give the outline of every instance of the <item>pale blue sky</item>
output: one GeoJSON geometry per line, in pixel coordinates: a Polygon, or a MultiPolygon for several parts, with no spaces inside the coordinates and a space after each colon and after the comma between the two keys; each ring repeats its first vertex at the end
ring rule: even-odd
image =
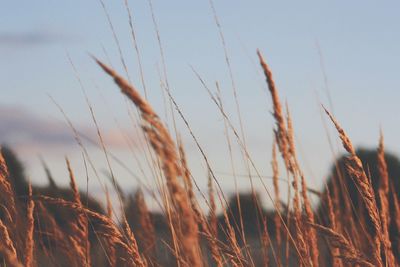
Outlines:
{"type": "MultiPolygon", "coordinates": [[[[332,159],[320,115],[319,100],[329,106],[317,44],[320,48],[336,117],[357,145],[376,146],[380,125],[384,129],[387,147],[398,154],[400,82],[399,73],[400,51],[400,3],[396,1],[232,1],[215,0],[215,5],[226,41],[242,110],[249,148],[264,174],[268,176],[273,122],[270,113],[272,107],[255,53],[257,47],[261,50],[272,68],[283,100],[288,100],[293,117],[302,158],[311,183],[318,187],[332,159]]],[[[2,96],[0,102],[3,114],[0,129],[9,134],[0,141],[15,142],[13,132],[7,132],[7,114],[16,113],[22,125],[26,120],[43,120],[46,127],[53,128],[51,122],[62,122],[62,116],[46,94],[51,95],[63,107],[74,123],[83,129],[93,128],[85,101],[66,54],[70,55],[83,82],[105,134],[109,133],[112,150],[116,129],[115,116],[123,128],[130,129],[125,102],[109,78],[105,76],[88,56],[87,51],[108,62],[102,47],[106,50],[114,67],[124,74],[114,40],[99,0],[80,1],[74,0],[64,1],[36,0],[32,1],[3,1],[0,10],[0,75],[2,96]]],[[[217,170],[230,172],[221,116],[190,69],[190,64],[198,71],[212,88],[217,79],[221,84],[224,100],[232,117],[236,117],[229,76],[221,43],[208,0],[188,1],[170,1],[152,0],[163,45],[171,90],[217,170]]],[[[147,0],[130,0],[150,100],[159,112],[163,113],[158,71],[161,67],[160,55],[147,0]]],[[[135,53],[132,44],[127,15],[123,0],[104,1],[118,36],[131,78],[141,88],[135,53]]],[[[77,165],[82,163],[72,148],[65,151],[55,148],[58,144],[42,142],[41,148],[35,147],[28,151],[47,155],[56,171],[63,173],[61,158],[67,153],[75,154],[77,165]]],[[[184,139],[195,174],[199,177],[204,175],[199,156],[185,128],[179,123],[179,127],[184,139]]],[[[36,161],[25,158],[35,177],[42,173],[36,161]]],[[[127,153],[115,142],[122,158],[128,160],[127,153]]],[[[29,141],[34,142],[38,136],[31,134],[29,141]]],[[[17,128],[29,131],[29,126],[17,128]]],[[[51,137],[56,139],[59,130],[51,137]]]]}

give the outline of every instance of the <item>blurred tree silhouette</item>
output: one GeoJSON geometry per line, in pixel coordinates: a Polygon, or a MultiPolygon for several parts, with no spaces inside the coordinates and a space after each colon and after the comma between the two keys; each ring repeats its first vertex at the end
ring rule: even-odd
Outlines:
{"type": "Polygon", "coordinates": [[[28,182],[25,175],[25,171],[23,165],[12,150],[6,146],[2,146],[1,152],[6,163],[8,168],[10,182],[17,196],[23,196],[27,195],[28,189],[28,182]]]}
{"type": "MultiPolygon", "coordinates": [[[[23,165],[14,152],[6,146],[2,146],[1,152],[8,167],[10,181],[16,196],[22,206],[25,207],[26,197],[28,193],[28,181],[25,174],[25,170],[23,165]]],[[[48,177],[50,184],[44,187],[32,185],[33,195],[42,195],[57,198],[61,198],[68,201],[73,201],[73,195],[70,188],[62,188],[57,186],[54,181],[48,177]]],[[[75,213],[68,209],[59,206],[43,203],[48,211],[53,215],[62,230],[67,226],[69,220],[73,217],[75,213]]],[[[94,211],[104,214],[102,206],[98,201],[90,197],[84,192],[80,192],[83,205],[94,211]]],[[[51,175],[49,170],[46,170],[48,176],[51,175]]]]}

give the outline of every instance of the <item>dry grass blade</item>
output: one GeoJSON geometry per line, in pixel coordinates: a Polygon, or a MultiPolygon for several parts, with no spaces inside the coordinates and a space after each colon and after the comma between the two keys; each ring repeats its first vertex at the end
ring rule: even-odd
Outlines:
{"type": "MultiPolygon", "coordinates": [[[[279,180],[278,182],[279,176],[279,168],[277,159],[276,146],[276,139],[274,139],[272,153],[272,160],[271,164],[273,173],[273,182],[275,197],[276,209],[280,211],[281,209],[280,201],[279,180]]],[[[281,221],[277,213],[274,214],[275,233],[277,245],[277,262],[278,266],[282,266],[281,260],[282,240],[282,233],[281,235],[282,228],[281,221]]]]}
{"type": "Polygon", "coordinates": [[[29,267],[33,266],[34,258],[33,251],[34,253],[34,239],[33,235],[34,231],[34,218],[33,214],[35,206],[35,204],[32,198],[32,188],[31,184],[29,184],[28,193],[27,215],[27,228],[25,248],[25,267],[29,267]]]}

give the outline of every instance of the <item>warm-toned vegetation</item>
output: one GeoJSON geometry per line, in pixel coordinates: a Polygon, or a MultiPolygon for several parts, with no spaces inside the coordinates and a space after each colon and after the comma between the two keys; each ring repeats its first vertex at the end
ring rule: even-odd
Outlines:
{"type": "MultiPolygon", "coordinates": [[[[292,124],[289,110],[282,107],[270,68],[258,51],[259,60],[273,101],[273,116],[276,122],[272,167],[274,180],[272,194],[265,187],[265,195],[252,191],[247,195],[237,194],[228,201],[216,184],[218,180],[209,165],[209,192],[207,201],[209,213],[204,213],[195,197],[192,177],[187,165],[183,146],[167,128],[149,103],[143,98],[135,87],[107,65],[96,59],[101,68],[112,78],[120,89],[137,108],[146,142],[151,146],[154,168],[163,172],[156,178],[160,184],[159,192],[163,209],[161,213],[153,213],[148,210],[142,191],[138,190],[134,196],[125,195],[113,176],[112,181],[118,193],[123,210],[116,213],[107,193],[107,212],[93,199],[78,190],[72,165],[65,159],[70,178],[70,190],[57,187],[48,171],[49,186],[43,188],[31,186],[26,180],[18,161],[8,149],[4,148],[0,157],[0,242],[1,264],[7,266],[222,266],[400,266],[400,213],[399,209],[400,179],[400,163],[395,157],[385,154],[383,135],[376,151],[356,151],[346,133],[332,115],[325,110],[336,128],[347,154],[337,161],[324,191],[319,193],[319,208],[313,209],[310,203],[310,196],[305,177],[297,158],[292,124]],[[287,203],[281,199],[279,185],[278,150],[291,183],[291,194],[287,203]],[[276,209],[265,211],[261,204],[260,198],[266,198],[276,209]],[[216,205],[223,207],[221,215],[216,214],[216,205]]],[[[240,136],[224,112],[221,102],[215,101],[224,117],[226,130],[232,132],[243,150],[244,159],[258,172],[240,136]]],[[[169,96],[183,119],[185,119],[169,92],[169,96]]]]}

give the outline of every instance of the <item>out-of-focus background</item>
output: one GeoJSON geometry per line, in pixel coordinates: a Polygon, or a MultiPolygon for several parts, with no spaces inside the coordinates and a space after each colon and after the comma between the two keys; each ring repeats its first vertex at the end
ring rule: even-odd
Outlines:
{"type": "MultiPolygon", "coordinates": [[[[398,153],[400,80],[398,74],[400,58],[399,3],[393,0],[384,4],[373,1],[315,1],[286,3],[274,1],[215,1],[214,6],[221,28],[217,27],[210,1],[183,1],[137,0],[128,2],[141,60],[148,99],[171,128],[173,124],[169,105],[165,103],[163,96],[167,85],[207,155],[219,181],[228,192],[235,188],[222,116],[191,68],[199,73],[212,91],[216,91],[215,83],[219,82],[223,103],[236,128],[240,129],[229,69],[226,62],[228,56],[240,108],[247,147],[260,172],[265,176],[265,183],[270,184],[271,170],[270,166],[274,124],[271,113],[272,106],[255,51],[259,48],[272,68],[282,100],[288,102],[293,120],[298,147],[298,153],[310,187],[320,189],[334,159],[340,151],[337,138],[320,107],[321,103],[331,110],[357,146],[377,147],[380,127],[384,132],[387,149],[398,153]],[[157,33],[163,47],[161,56],[157,33]],[[221,29],[226,47],[222,46],[221,29]]],[[[57,183],[64,185],[69,182],[64,157],[69,157],[76,172],[79,185],[84,187],[89,176],[90,194],[102,193],[93,169],[89,167],[87,176],[82,151],[64,117],[63,111],[79,132],[101,181],[106,181],[109,170],[96,133],[96,128],[83,92],[87,95],[104,139],[107,150],[131,170],[125,170],[115,158],[111,158],[111,167],[117,179],[126,191],[133,191],[138,184],[132,173],[145,183],[154,184],[140,145],[137,126],[131,121],[135,109],[124,98],[110,79],[102,72],[89,55],[95,55],[127,77],[122,64],[126,64],[130,80],[144,93],[136,51],[132,39],[127,9],[123,0],[103,2],[105,9],[100,1],[54,1],[38,0],[24,2],[5,1],[0,10],[0,142],[15,150],[25,165],[29,177],[35,185],[47,183],[41,161],[41,157],[50,168],[57,183]]],[[[207,184],[207,170],[198,149],[181,119],[175,115],[178,130],[181,135],[193,176],[203,189],[207,184]]],[[[238,145],[231,134],[234,157],[234,164],[240,190],[249,189],[249,180],[239,174],[247,175],[247,171],[238,145]]]]}

